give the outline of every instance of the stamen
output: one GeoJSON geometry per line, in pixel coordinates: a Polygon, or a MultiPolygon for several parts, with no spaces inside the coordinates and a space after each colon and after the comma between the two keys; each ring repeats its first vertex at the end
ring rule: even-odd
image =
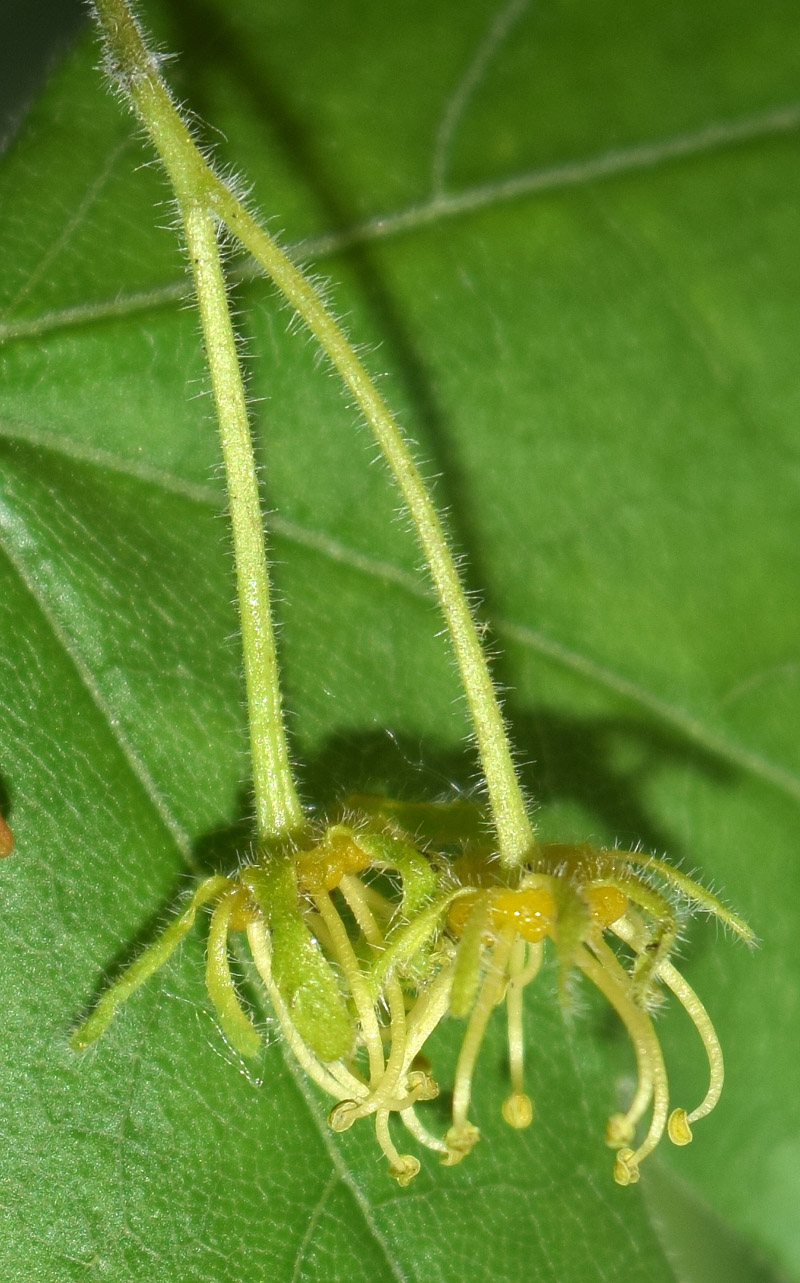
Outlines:
{"type": "Polygon", "coordinates": [[[458,1162],[472,1149],[479,1138],[478,1129],[467,1120],[475,1065],[490,1015],[505,987],[509,958],[516,934],[512,927],[501,932],[491,955],[486,976],[471,1014],[456,1066],[453,1094],[453,1123],[444,1137],[448,1150],[448,1166],[458,1162]]]}
{"type": "Polygon", "coordinates": [[[521,937],[517,937],[512,948],[508,966],[509,981],[506,993],[509,1056],[512,1093],[502,1104],[502,1115],[507,1124],[517,1129],[528,1127],[533,1120],[533,1109],[531,1101],[524,1089],[524,1043],[523,1008],[524,986],[534,977],[540,966],[543,954],[543,943],[528,945],[521,937]]]}
{"type": "Polygon", "coordinates": [[[312,897],[330,935],[333,955],[343,972],[359,1018],[360,1031],[368,1054],[370,1069],[370,1082],[373,1087],[381,1080],[385,1069],[382,1038],[380,1028],[369,991],[345,927],[329,895],[322,894],[312,897]]]}
{"type": "Polygon", "coordinates": [[[446,1133],[444,1139],[446,1152],[441,1161],[444,1166],[455,1166],[469,1155],[480,1139],[480,1131],[476,1126],[467,1120],[463,1120],[459,1123],[453,1123],[446,1133]]]}
{"type": "Polygon", "coordinates": [[[359,927],[366,940],[375,951],[381,951],[385,946],[385,940],[367,900],[364,887],[359,878],[349,874],[344,874],[339,884],[339,888],[359,927]]]}
{"type": "MultiPolygon", "coordinates": [[[[634,992],[637,998],[645,1002],[650,995],[651,983],[660,963],[670,951],[677,935],[677,922],[672,907],[667,899],[658,890],[635,877],[605,878],[603,884],[622,893],[634,904],[643,909],[656,922],[656,931],[649,937],[647,947],[641,949],[632,978],[634,992]]],[[[613,930],[613,922],[608,924],[613,930]]]]}
{"type": "MultiPolygon", "coordinates": [[[[403,991],[395,978],[387,981],[386,992],[390,1016],[390,1050],[383,1075],[375,1090],[361,1105],[361,1112],[365,1114],[383,1107],[391,1100],[398,1086],[406,1064],[406,1015],[403,991]]],[[[364,936],[374,951],[379,952],[384,948],[384,938],[363,894],[363,887],[359,879],[351,875],[344,875],[341,880],[339,889],[355,918],[364,936]]],[[[398,1108],[393,1101],[389,1108],[398,1108]]],[[[419,1099],[418,1093],[413,1099],[419,1099]]]]}
{"type": "Polygon", "coordinates": [[[231,975],[228,953],[228,935],[232,915],[238,907],[236,900],[240,893],[234,892],[222,896],[212,915],[208,934],[206,968],[206,987],[216,1011],[218,1021],[224,1036],[236,1052],[245,1057],[251,1057],[257,1054],[262,1040],[240,1002],[231,975]]]}
{"type": "Polygon", "coordinates": [[[454,965],[452,961],[445,965],[433,981],[423,990],[407,1017],[406,1059],[406,1073],[410,1069],[423,1046],[448,1011],[454,965]]]}
{"type": "MultiPolygon", "coordinates": [[[[601,940],[591,940],[594,957],[583,948],[576,952],[575,963],[604,995],[617,1012],[626,1028],[633,1044],[640,1080],[652,1083],[653,1111],[649,1129],[642,1143],[636,1150],[625,1148],[618,1150],[613,1179],[624,1185],[635,1182],[639,1178],[638,1165],[657,1145],[665,1129],[668,1109],[668,1083],[661,1049],[649,1016],[629,997],[630,979],[607,944],[601,940]]],[[[621,1133],[632,1115],[630,1110],[621,1121],[617,1115],[611,1122],[621,1133]]],[[[634,1099],[638,1110],[645,1087],[634,1099]]]]}
{"type": "Polygon", "coordinates": [[[388,1123],[389,1110],[379,1110],[376,1116],[375,1123],[376,1135],[380,1146],[389,1161],[389,1173],[402,1187],[407,1186],[419,1172],[421,1164],[418,1159],[409,1154],[401,1155],[396,1148],[391,1139],[388,1123]]]}
{"type": "Polygon", "coordinates": [[[446,1156],[450,1154],[447,1145],[441,1140],[433,1135],[418,1119],[413,1106],[400,1111],[400,1116],[409,1133],[421,1144],[427,1148],[446,1156]]]}
{"type": "MultiPolygon", "coordinates": [[[[419,1071],[408,1072],[415,1056],[409,1053],[407,1042],[407,1026],[404,994],[397,980],[391,979],[386,982],[386,994],[390,1015],[390,1052],[383,1076],[375,1089],[348,1117],[352,1122],[357,1117],[385,1108],[402,1112],[421,1099],[433,1099],[438,1093],[438,1087],[430,1075],[419,1071]],[[403,1078],[407,1079],[408,1096],[400,1101],[394,1095],[403,1078]]],[[[340,889],[364,935],[374,950],[379,951],[384,947],[384,939],[363,894],[364,888],[357,878],[346,876],[341,880],[340,889]]]]}
{"type": "MultiPolygon", "coordinates": [[[[720,1097],[724,1081],[724,1064],[722,1050],[711,1020],[704,1006],[692,988],[670,963],[666,962],[659,967],[659,976],[675,995],[688,1014],[700,1037],[708,1060],[710,1081],[706,1095],[699,1105],[686,1116],[686,1126],[708,1115],[716,1105],[720,1097]]],[[[680,1135],[682,1130],[676,1120],[675,1129],[680,1135]]],[[[688,1142],[681,1140],[675,1140],[679,1144],[688,1142]]]]}
{"type": "MultiPolygon", "coordinates": [[[[390,1015],[390,1049],[384,1072],[369,1094],[357,1107],[350,1121],[385,1108],[395,1110],[401,1105],[409,1105],[419,1098],[419,1093],[411,1099],[398,1102],[395,1096],[407,1061],[406,1046],[406,1022],[404,997],[398,982],[394,980],[389,982],[387,993],[390,1015]]],[[[421,1092],[425,1086],[420,1078],[419,1087],[421,1092]]]]}
{"type": "Polygon", "coordinates": [[[397,904],[381,893],[372,885],[360,883],[362,895],[374,915],[388,923],[396,913],[397,904]]]}
{"type": "Polygon", "coordinates": [[[272,977],[268,930],[262,920],[255,920],[248,925],[247,932],[248,941],[255,966],[266,988],[274,1011],[289,1046],[299,1065],[314,1082],[335,1099],[340,1100],[342,1093],[341,1077],[346,1076],[355,1097],[363,1097],[369,1093],[369,1087],[355,1076],[339,1061],[324,1067],[301,1037],[292,1021],[287,1007],[272,977]]]}
{"type": "MultiPolygon", "coordinates": [[[[668,1127],[670,1138],[677,1145],[687,1145],[692,1139],[690,1124],[710,1114],[720,1098],[724,1082],[724,1063],[722,1049],[711,1020],[703,1004],[693,989],[673,965],[664,960],[658,967],[657,975],[673,993],[687,1012],[703,1044],[709,1067],[709,1085],[706,1095],[699,1105],[690,1113],[683,1109],[676,1109],[670,1116],[668,1127]]],[[[643,932],[637,923],[623,921],[614,925],[613,931],[635,949],[640,948],[643,932]]]]}

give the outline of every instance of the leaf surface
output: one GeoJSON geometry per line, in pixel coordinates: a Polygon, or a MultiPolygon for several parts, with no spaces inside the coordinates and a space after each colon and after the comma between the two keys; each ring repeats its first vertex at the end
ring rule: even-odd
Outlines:
{"type": "MultiPolygon", "coordinates": [[[[593,15],[581,6],[408,5],[220,4],[179,2],[147,13],[165,46],[184,51],[170,74],[181,96],[224,135],[208,133],[222,161],[248,176],[257,202],[331,279],[332,298],[420,449],[495,634],[512,729],[546,836],[643,843],[698,870],[747,914],[763,941],[754,957],[699,922],[690,929],[684,969],[712,1013],[727,1052],[728,1087],[690,1150],[663,1154],[681,1186],[614,1187],[602,1131],[633,1071],[630,1052],[605,1012],[590,1003],[565,1020],[547,977],[531,1000],[528,1040],[535,1127],[513,1135],[498,1122],[507,1066],[499,1025],[484,1048],[474,1107],[484,1138],[468,1163],[448,1171],[429,1161],[408,1191],[389,1182],[366,1126],[336,1139],[325,1126],[326,1106],[290,1065],[275,1034],[254,1078],[228,1052],[207,1010],[200,930],[83,1058],[68,1050],[68,1030],[111,973],[151,937],[195,873],[229,867],[247,844],[247,762],[232,577],[217,449],[197,332],[165,186],[128,119],[97,78],[95,47],[80,45],[51,83],[2,165],[0,468],[0,780],[18,851],[3,867],[3,1279],[205,1280],[618,1280],[725,1279],[735,1258],[743,1280],[800,1279],[791,1190],[800,1188],[800,1106],[796,1090],[796,824],[800,791],[797,514],[799,385],[795,355],[800,293],[795,47],[798,19],[781,4],[681,3],[660,14],[620,0],[593,15]],[[711,1216],[720,1248],[701,1262],[679,1238],[706,1238],[711,1216]]],[[[431,798],[475,782],[457,681],[397,498],[337,387],[264,284],[233,263],[279,598],[281,655],[295,756],[305,797],[320,805],[360,786],[431,798]]],[[[676,1101],[702,1096],[703,1056],[679,1014],[659,1022],[676,1101]]],[[[447,1083],[459,1040],[453,1023],[437,1039],[437,1071],[447,1083]]]]}

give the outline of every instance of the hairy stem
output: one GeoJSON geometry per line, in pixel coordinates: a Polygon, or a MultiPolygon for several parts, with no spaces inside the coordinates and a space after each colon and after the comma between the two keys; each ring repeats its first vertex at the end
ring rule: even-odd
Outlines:
{"type": "Polygon", "coordinates": [[[193,269],[219,425],[226,476],[235,558],[250,730],[250,739],[258,835],[264,839],[300,829],[304,815],[295,792],[282,716],[279,674],[271,612],[269,582],[257,481],[244,392],[219,255],[214,216],[197,203],[180,206],[193,269]]]}
{"type": "Polygon", "coordinates": [[[294,786],[282,716],[279,675],[270,603],[270,589],[256,471],[244,389],[219,254],[216,220],[203,189],[205,165],[173,105],[127,6],[119,0],[97,0],[96,6],[115,72],[144,122],[166,168],[176,196],[190,256],[222,446],[231,522],[241,625],[257,829],[262,841],[296,832],[305,819],[294,786]]]}
{"type": "Polygon", "coordinates": [[[502,863],[509,868],[519,867],[534,850],[535,839],[511,755],[507,733],[488,665],[461,581],[440,520],[407,443],[399,427],[342,330],[316,290],[204,160],[171,99],[125,0],[94,0],[106,40],[114,74],[134,104],[154,142],[181,199],[214,213],[252,254],[320,344],[355,399],[376,438],[401,491],[416,528],[448,628],[468,702],[487,787],[502,863]]]}

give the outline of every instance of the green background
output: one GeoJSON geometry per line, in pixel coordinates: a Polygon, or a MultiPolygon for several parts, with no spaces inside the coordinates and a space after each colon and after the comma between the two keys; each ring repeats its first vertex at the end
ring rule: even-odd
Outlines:
{"type": "MultiPolygon", "coordinates": [[[[287,1060],[267,1011],[268,1048],[247,1074],[217,1033],[204,992],[202,932],[128,1006],[98,1046],[80,1058],[67,1048],[68,1031],[113,970],[150,937],[197,872],[230,867],[247,842],[247,761],[232,576],[216,439],[168,193],[133,125],[98,77],[95,45],[75,47],[2,160],[0,467],[0,805],[19,841],[2,877],[0,1271],[1,1280],[346,1280],[769,1281],[800,1279],[800,1098],[797,1091],[797,823],[800,794],[798,594],[800,195],[796,53],[800,15],[782,3],[570,4],[340,3],[180,0],[146,12],[163,47],[183,53],[167,72],[221,161],[252,183],[253,201],[328,281],[332,301],[415,441],[483,605],[515,742],[546,836],[643,843],[695,870],[748,916],[763,942],[753,955],[702,920],[689,926],[682,967],[710,1009],[727,1053],[727,1091],[687,1151],[661,1146],[636,1190],[613,1185],[603,1123],[630,1085],[633,1058],[609,1015],[581,989],[565,1017],[548,974],[529,998],[528,1055],[537,1122],[520,1136],[498,1122],[507,1074],[499,1025],[483,1050],[474,1108],[485,1139],[467,1163],[448,1171],[429,1159],[408,1191],[389,1181],[367,1126],[335,1139],[324,1126],[326,1107],[287,1060]]],[[[337,385],[265,285],[232,263],[278,591],[281,655],[293,750],[305,799],[321,806],[360,786],[431,799],[477,788],[458,683],[398,500],[337,385]]],[[[690,1105],[703,1094],[703,1056],[687,1020],[669,1011],[659,1022],[676,1101],[690,1105]]],[[[436,1068],[447,1083],[460,1031],[446,1025],[436,1045],[436,1068]]]]}

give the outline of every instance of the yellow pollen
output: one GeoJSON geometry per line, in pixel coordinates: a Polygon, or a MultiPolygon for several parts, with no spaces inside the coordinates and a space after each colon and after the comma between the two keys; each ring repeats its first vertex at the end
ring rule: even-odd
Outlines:
{"type": "Polygon", "coordinates": [[[555,903],[551,892],[543,887],[502,892],[493,899],[491,914],[493,924],[499,929],[512,926],[520,936],[529,943],[539,943],[551,932],[556,916],[555,903]]]}
{"type": "Polygon", "coordinates": [[[421,1165],[418,1159],[410,1155],[400,1155],[397,1161],[390,1165],[389,1173],[402,1188],[408,1186],[418,1173],[421,1165]]]}
{"type": "Polygon", "coordinates": [[[369,857],[345,834],[329,835],[324,845],[299,856],[297,863],[298,880],[303,888],[313,894],[319,894],[336,889],[344,875],[362,872],[369,864],[369,857]]]}
{"type": "Polygon", "coordinates": [[[460,937],[463,933],[468,922],[475,908],[479,893],[474,892],[469,894],[461,896],[453,902],[448,912],[447,923],[448,929],[456,936],[460,937]]]}
{"type": "Polygon", "coordinates": [[[676,1108],[670,1115],[668,1123],[668,1135],[673,1144],[680,1146],[688,1145],[693,1137],[686,1110],[682,1108],[676,1108]]]}
{"type": "Polygon", "coordinates": [[[590,915],[594,923],[604,929],[622,917],[628,909],[628,898],[617,887],[600,885],[585,888],[582,893],[589,909],[590,915]]]}
{"type": "Polygon", "coordinates": [[[615,1182],[623,1187],[638,1182],[639,1172],[633,1149],[625,1148],[618,1151],[613,1173],[615,1182]]]}
{"type": "Polygon", "coordinates": [[[454,1166],[470,1153],[480,1138],[479,1129],[467,1121],[452,1125],[443,1138],[448,1151],[441,1161],[444,1166],[454,1166]]]}
{"type": "Polygon", "coordinates": [[[338,1102],[329,1113],[327,1121],[331,1130],[337,1133],[347,1131],[360,1116],[362,1112],[358,1101],[347,1099],[338,1102]]]}
{"type": "Polygon", "coordinates": [[[520,1092],[515,1092],[505,1100],[502,1106],[502,1115],[505,1122],[514,1129],[524,1129],[532,1123],[533,1117],[533,1108],[531,1100],[527,1094],[520,1092]]]}

